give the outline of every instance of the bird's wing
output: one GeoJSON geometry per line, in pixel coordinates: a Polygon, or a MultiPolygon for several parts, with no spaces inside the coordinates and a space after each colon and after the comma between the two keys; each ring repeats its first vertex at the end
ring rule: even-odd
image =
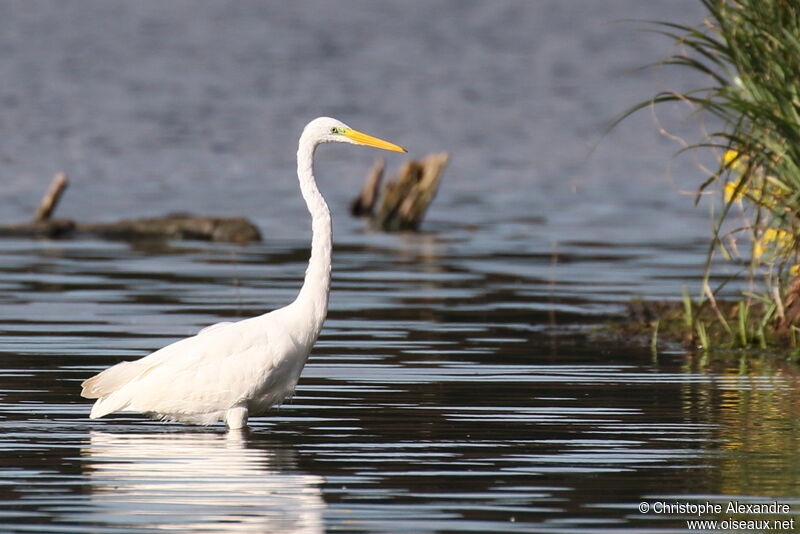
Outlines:
{"type": "Polygon", "coordinates": [[[139,377],[119,392],[127,398],[128,409],[141,412],[169,413],[174,414],[206,413],[233,407],[250,394],[250,383],[255,375],[269,370],[269,364],[260,363],[269,359],[270,348],[265,338],[247,343],[236,342],[237,346],[224,348],[224,353],[197,347],[190,348],[196,351],[193,357],[183,357],[166,360],[139,377]]]}
{"type": "Polygon", "coordinates": [[[286,353],[280,335],[271,335],[269,325],[255,318],[205,330],[195,336],[178,341],[135,362],[125,362],[109,369],[84,383],[84,390],[90,394],[102,397],[92,410],[92,417],[98,417],[115,411],[126,410],[171,414],[209,413],[233,406],[249,395],[254,387],[286,353]]]}
{"type": "Polygon", "coordinates": [[[224,327],[235,323],[231,322],[219,322],[214,324],[213,324],[204,328],[199,331],[197,335],[198,335],[212,331],[218,328],[224,327]]]}
{"type": "MultiPolygon", "coordinates": [[[[196,352],[189,346],[194,344],[192,340],[210,332],[235,324],[231,322],[220,322],[202,329],[194,336],[177,341],[138,360],[121,362],[84,381],[82,385],[81,395],[86,398],[99,398],[107,396],[126,385],[133,380],[148,372],[179,354],[184,353],[192,354],[196,352]]],[[[209,339],[203,336],[203,340],[209,339]]]]}

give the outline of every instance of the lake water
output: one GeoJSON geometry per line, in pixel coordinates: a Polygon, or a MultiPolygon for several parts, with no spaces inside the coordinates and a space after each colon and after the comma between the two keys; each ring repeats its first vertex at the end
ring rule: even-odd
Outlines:
{"type": "MultiPolygon", "coordinates": [[[[683,287],[696,288],[705,258],[708,213],[686,196],[703,175],[690,158],[669,160],[677,145],[660,134],[647,111],[602,139],[603,126],[622,109],[657,90],[693,82],[679,73],[633,70],[666,54],[668,43],[617,19],[701,20],[698,1],[627,1],[377,2],[24,2],[0,2],[0,180],[3,184],[0,223],[28,219],[54,171],[66,170],[72,181],[58,214],[83,220],[106,220],[179,211],[249,217],[261,227],[266,242],[247,246],[199,243],[135,243],[6,239],[0,248],[0,532],[618,532],[687,532],[686,519],[792,520],[800,509],[800,439],[798,373],[794,365],[767,358],[711,360],[676,349],[657,353],[626,340],[598,342],[591,329],[622,312],[633,296],[678,298],[683,287]],[[408,147],[412,156],[448,149],[453,159],[423,229],[419,234],[377,234],[346,213],[375,152],[339,146],[320,149],[318,178],[334,212],[335,254],[330,316],[292,400],[241,433],[149,421],[135,413],[88,420],[89,402],[79,397],[79,382],[117,361],[134,359],[216,321],[248,317],[285,304],[295,297],[307,259],[310,227],[293,178],[294,143],[305,121],[323,113],[408,147]],[[744,514],[665,511],[667,505],[721,504],[786,503],[790,513],[744,514]]],[[[677,122],[670,126],[690,137],[699,125],[677,122]]]]}

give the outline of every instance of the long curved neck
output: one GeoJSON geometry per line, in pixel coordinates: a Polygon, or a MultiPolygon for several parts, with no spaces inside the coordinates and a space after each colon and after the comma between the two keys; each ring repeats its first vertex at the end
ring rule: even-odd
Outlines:
{"type": "Polygon", "coordinates": [[[295,302],[303,307],[305,313],[311,314],[306,319],[310,321],[314,327],[314,341],[319,333],[327,313],[331,276],[332,234],[330,211],[316,184],[313,174],[313,159],[317,143],[301,135],[297,156],[299,185],[312,219],[312,238],[311,253],[302,288],[295,302]]]}

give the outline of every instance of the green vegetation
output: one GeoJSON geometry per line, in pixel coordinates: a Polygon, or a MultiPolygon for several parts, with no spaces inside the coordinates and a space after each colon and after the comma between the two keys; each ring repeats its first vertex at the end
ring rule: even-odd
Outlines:
{"type": "MultiPolygon", "coordinates": [[[[688,335],[705,347],[722,344],[761,347],[795,345],[798,336],[791,304],[800,299],[792,294],[791,278],[799,273],[798,254],[800,231],[800,3],[795,0],[700,0],[709,14],[698,28],[666,22],[654,22],[654,31],[673,39],[678,51],[660,64],[697,71],[709,79],[707,86],[684,92],[662,92],[628,110],[621,119],[643,108],[668,102],[682,102],[719,119],[722,129],[704,135],[703,139],[687,148],[713,151],[720,164],[698,187],[697,199],[703,194],[712,196],[717,206],[700,297],[694,300],[685,295],[681,320],[688,335]],[[715,299],[724,285],[711,289],[709,282],[715,254],[742,266],[742,273],[749,273],[751,290],[727,309],[736,308],[735,316],[728,316],[715,299]]],[[[666,318],[659,322],[662,332],[670,321],[666,318]]]]}
{"type": "Polygon", "coordinates": [[[793,359],[800,357],[800,346],[796,330],[774,323],[776,306],[773,302],[738,300],[707,300],[698,303],[685,294],[682,302],[657,302],[635,301],[630,304],[628,318],[620,324],[615,323],[600,331],[601,336],[604,331],[626,339],[639,338],[644,343],[649,338],[649,344],[654,353],[660,344],[665,342],[676,343],[703,350],[726,351],[742,349],[754,349],[765,350],[778,347],[793,349],[790,355],[793,359]]]}

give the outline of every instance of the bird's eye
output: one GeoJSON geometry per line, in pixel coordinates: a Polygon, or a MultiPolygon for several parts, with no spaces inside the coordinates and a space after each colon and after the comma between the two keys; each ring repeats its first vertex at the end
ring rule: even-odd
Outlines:
{"type": "Polygon", "coordinates": [[[338,128],[336,127],[332,127],[330,131],[331,134],[336,134],[340,133],[338,128]]]}

